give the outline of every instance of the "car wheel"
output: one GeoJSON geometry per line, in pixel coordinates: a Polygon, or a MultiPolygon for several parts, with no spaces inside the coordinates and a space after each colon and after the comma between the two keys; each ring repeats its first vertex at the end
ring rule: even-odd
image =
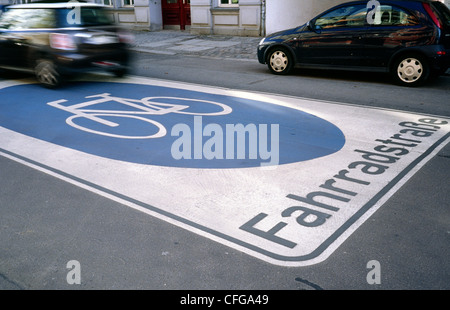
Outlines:
{"type": "Polygon", "coordinates": [[[52,61],[48,60],[39,60],[35,68],[35,74],[38,81],[40,83],[44,86],[50,88],[54,88],[60,85],[62,80],[61,76],[58,71],[55,65],[52,61]]]}
{"type": "Polygon", "coordinates": [[[128,70],[124,68],[120,68],[122,69],[116,69],[111,72],[117,77],[120,78],[124,77],[127,73],[128,70]]]}
{"type": "Polygon", "coordinates": [[[427,62],[422,56],[418,55],[404,55],[397,60],[393,68],[393,75],[396,80],[400,85],[409,86],[417,86],[421,85],[429,78],[430,74],[430,70],[427,62]]]}
{"type": "Polygon", "coordinates": [[[293,59],[290,53],[285,50],[287,49],[281,48],[276,48],[272,50],[271,50],[268,56],[267,63],[269,68],[271,72],[275,74],[284,75],[288,74],[291,70],[294,64],[293,59]]]}

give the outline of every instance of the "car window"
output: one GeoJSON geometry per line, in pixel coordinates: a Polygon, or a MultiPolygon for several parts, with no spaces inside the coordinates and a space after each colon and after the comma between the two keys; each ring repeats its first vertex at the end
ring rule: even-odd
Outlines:
{"type": "Polygon", "coordinates": [[[376,12],[373,25],[390,26],[411,26],[419,24],[419,20],[413,15],[400,8],[394,6],[386,5],[381,5],[376,12]]]}
{"type": "Polygon", "coordinates": [[[315,26],[319,26],[323,29],[337,28],[344,27],[364,27],[365,23],[367,11],[366,5],[352,5],[348,6],[345,6],[331,11],[317,18],[315,22],[315,26]]]}
{"type": "Polygon", "coordinates": [[[55,26],[54,12],[50,9],[11,9],[2,14],[0,22],[0,28],[14,30],[28,29],[49,28],[54,28],[55,26]]]}
{"type": "Polygon", "coordinates": [[[59,9],[59,24],[63,27],[80,27],[93,26],[108,25],[113,24],[112,19],[107,11],[101,8],[95,7],[81,7],[78,12],[79,16],[74,15],[74,10],[69,8],[63,8],[59,9]]]}

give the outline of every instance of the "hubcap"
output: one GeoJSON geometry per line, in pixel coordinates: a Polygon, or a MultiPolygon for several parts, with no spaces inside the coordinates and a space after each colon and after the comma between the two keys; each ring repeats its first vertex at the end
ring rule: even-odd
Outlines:
{"type": "Polygon", "coordinates": [[[397,72],[400,79],[402,81],[406,83],[411,83],[415,82],[419,80],[423,74],[423,66],[421,62],[417,59],[413,58],[406,58],[399,64],[397,72]]]}
{"type": "Polygon", "coordinates": [[[288,58],[286,54],[284,52],[280,51],[275,51],[271,56],[270,60],[270,64],[274,71],[279,72],[280,72],[284,71],[287,67],[288,63],[288,58]]]}

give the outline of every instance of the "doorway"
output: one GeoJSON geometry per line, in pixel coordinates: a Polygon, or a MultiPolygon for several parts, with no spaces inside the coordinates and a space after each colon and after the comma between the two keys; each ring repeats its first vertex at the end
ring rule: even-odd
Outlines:
{"type": "Polygon", "coordinates": [[[163,24],[163,28],[167,29],[168,28],[184,30],[186,29],[186,26],[191,26],[190,0],[162,0],[162,10],[163,24]]]}

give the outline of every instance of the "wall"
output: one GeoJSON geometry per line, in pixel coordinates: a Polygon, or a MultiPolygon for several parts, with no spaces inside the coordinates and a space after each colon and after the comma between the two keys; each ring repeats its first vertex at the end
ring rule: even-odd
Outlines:
{"type": "Polygon", "coordinates": [[[305,23],[323,11],[335,5],[347,2],[347,0],[270,0],[266,0],[266,15],[265,32],[267,34],[301,25],[305,23]]]}
{"type": "Polygon", "coordinates": [[[155,31],[164,29],[163,28],[162,11],[161,4],[161,0],[149,0],[149,5],[150,27],[150,31],[155,31]]]}
{"type": "MultiPolygon", "coordinates": [[[[219,8],[216,0],[191,0],[191,34],[217,34],[247,36],[261,36],[281,30],[298,26],[303,24],[321,12],[337,4],[348,2],[344,0],[240,0],[239,7],[235,8],[219,8]],[[264,11],[262,5],[265,1],[265,7],[264,11]]],[[[113,18],[124,26],[155,31],[162,30],[161,0],[135,0],[135,7],[124,8],[120,6],[120,0],[114,0],[113,18]]],[[[8,4],[21,1],[19,0],[0,0],[0,4],[8,4]]],[[[438,0],[446,4],[450,8],[450,0],[438,0]]],[[[101,2],[101,0],[88,0],[88,2],[101,2]]]]}
{"type": "MultiPolygon", "coordinates": [[[[122,0],[112,0],[113,5],[110,8],[114,21],[120,24],[125,27],[139,29],[147,29],[151,28],[150,12],[150,8],[153,2],[150,3],[151,0],[135,0],[135,4],[133,8],[133,6],[122,7],[122,0]]],[[[97,3],[102,4],[102,0],[87,0],[87,2],[93,2],[97,3]]]]}
{"type": "Polygon", "coordinates": [[[226,8],[218,6],[218,0],[191,0],[191,25],[190,32],[194,34],[212,34],[227,35],[250,36],[259,36],[261,31],[261,0],[239,0],[239,7],[230,7],[226,8]]]}
{"type": "MultiPolygon", "coordinates": [[[[348,0],[266,0],[266,14],[265,33],[268,34],[278,31],[302,25],[323,11],[335,5],[348,2],[348,0]]],[[[437,0],[444,3],[450,7],[450,0],[437,0]]]]}
{"type": "Polygon", "coordinates": [[[211,6],[212,0],[191,0],[190,4],[191,8],[191,33],[198,34],[209,34],[213,32],[212,19],[211,6]]]}

